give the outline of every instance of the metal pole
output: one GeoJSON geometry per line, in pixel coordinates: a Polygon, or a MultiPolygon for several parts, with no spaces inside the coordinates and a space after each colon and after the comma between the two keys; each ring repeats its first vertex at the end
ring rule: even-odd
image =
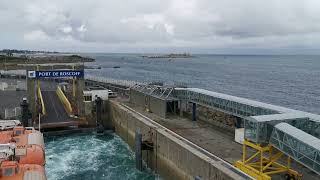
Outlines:
{"type": "MultiPolygon", "coordinates": [[[[37,88],[39,94],[40,88],[40,79],[37,80],[37,85],[38,87],[37,88]]],[[[40,69],[39,65],[37,65],[37,71],[41,70],[40,69]]]]}
{"type": "Polygon", "coordinates": [[[28,69],[26,69],[26,77],[25,81],[26,79],[26,83],[25,86],[26,84],[26,89],[28,89],[28,69]]]}
{"type": "MultiPolygon", "coordinates": [[[[73,77],[73,97],[77,96],[76,95],[75,81],[75,77],[73,77]]],[[[75,66],[73,64],[73,72],[75,70],[75,66]]]]}
{"type": "Polygon", "coordinates": [[[291,167],[291,158],[292,157],[288,156],[287,163],[287,169],[289,170],[291,167]]]}
{"type": "Polygon", "coordinates": [[[142,144],[142,134],[140,133],[140,129],[137,129],[135,133],[135,147],[136,163],[136,168],[141,171],[142,169],[142,152],[141,148],[142,144]]]}
{"type": "Polygon", "coordinates": [[[5,57],[5,71],[7,71],[7,57],[5,57]]]}
{"type": "Polygon", "coordinates": [[[192,121],[196,121],[196,103],[192,103],[192,121]]]}
{"type": "Polygon", "coordinates": [[[41,122],[41,114],[39,112],[39,118],[38,127],[40,133],[41,131],[41,124],[40,126],[41,122]]]}
{"type": "Polygon", "coordinates": [[[243,155],[242,160],[244,165],[246,162],[245,163],[246,159],[246,140],[244,140],[243,145],[243,155]]]}
{"type": "MultiPolygon", "coordinates": [[[[40,79],[38,79],[37,82],[37,100],[38,98],[37,102],[39,103],[37,103],[38,107],[39,107],[41,103],[39,98],[40,88],[40,79]]],[[[39,127],[39,132],[40,130],[40,110],[39,113],[39,123],[38,121],[39,127]]],[[[40,67],[38,64],[37,66],[37,71],[41,70],[40,69],[40,67]]],[[[38,108],[37,108],[38,110],[40,109],[38,108]]]]}

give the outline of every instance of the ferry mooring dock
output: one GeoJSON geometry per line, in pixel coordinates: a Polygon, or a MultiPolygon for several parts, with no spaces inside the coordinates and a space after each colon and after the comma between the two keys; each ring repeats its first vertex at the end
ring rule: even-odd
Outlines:
{"type": "MultiPolygon", "coordinates": [[[[17,74],[5,72],[1,72],[2,79],[14,78],[27,79],[27,93],[36,127],[39,122],[38,116],[39,112],[41,129],[60,128],[93,127],[100,123],[107,129],[112,129],[136,151],[137,161],[144,161],[148,166],[165,179],[284,179],[320,179],[320,116],[315,114],[300,111],[237,97],[196,88],[187,88],[146,84],[134,82],[109,80],[104,78],[87,77],[83,76],[75,77],[45,77],[41,79],[27,77],[31,74],[17,74]],[[111,90],[117,93],[119,97],[102,100],[101,109],[96,108],[92,95],[89,101],[83,91],[88,87],[92,87],[111,90]],[[235,134],[242,131],[244,140],[239,143],[234,141],[235,134]]],[[[35,66],[31,71],[55,71],[46,66],[41,67],[35,66]]],[[[68,71],[83,71],[83,67],[71,65],[68,71]]],[[[137,162],[137,167],[142,168],[141,163],[137,162]]]]}

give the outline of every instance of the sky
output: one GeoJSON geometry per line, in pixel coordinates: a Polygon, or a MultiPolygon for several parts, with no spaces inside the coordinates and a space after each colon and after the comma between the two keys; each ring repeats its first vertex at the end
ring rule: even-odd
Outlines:
{"type": "Polygon", "coordinates": [[[104,52],[141,53],[180,52],[203,53],[264,54],[320,54],[320,0],[0,0],[0,49],[9,48],[36,50],[45,50],[67,52],[104,52]]]}

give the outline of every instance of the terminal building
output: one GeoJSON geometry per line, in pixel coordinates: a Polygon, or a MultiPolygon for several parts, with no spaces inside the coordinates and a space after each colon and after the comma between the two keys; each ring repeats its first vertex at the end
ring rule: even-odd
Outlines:
{"type": "Polygon", "coordinates": [[[178,106],[179,100],[173,96],[174,87],[167,87],[155,85],[140,85],[138,84],[130,88],[130,102],[139,106],[144,107],[146,111],[154,113],[164,118],[171,114],[176,114],[178,111],[178,106]]]}

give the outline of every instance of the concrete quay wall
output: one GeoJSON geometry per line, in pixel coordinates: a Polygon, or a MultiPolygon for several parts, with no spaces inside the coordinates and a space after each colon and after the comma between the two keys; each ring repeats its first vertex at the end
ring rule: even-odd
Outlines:
{"type": "Polygon", "coordinates": [[[114,125],[115,131],[123,140],[127,142],[132,149],[135,149],[135,133],[138,128],[142,134],[142,139],[153,142],[154,146],[153,151],[142,151],[142,157],[147,166],[153,170],[163,178],[166,179],[194,179],[198,176],[202,179],[215,179],[219,180],[236,179],[246,179],[242,176],[232,170],[224,164],[220,160],[211,158],[202,152],[190,145],[166,128],[160,126],[148,118],[117,102],[110,101],[109,108],[109,121],[114,125]]]}

